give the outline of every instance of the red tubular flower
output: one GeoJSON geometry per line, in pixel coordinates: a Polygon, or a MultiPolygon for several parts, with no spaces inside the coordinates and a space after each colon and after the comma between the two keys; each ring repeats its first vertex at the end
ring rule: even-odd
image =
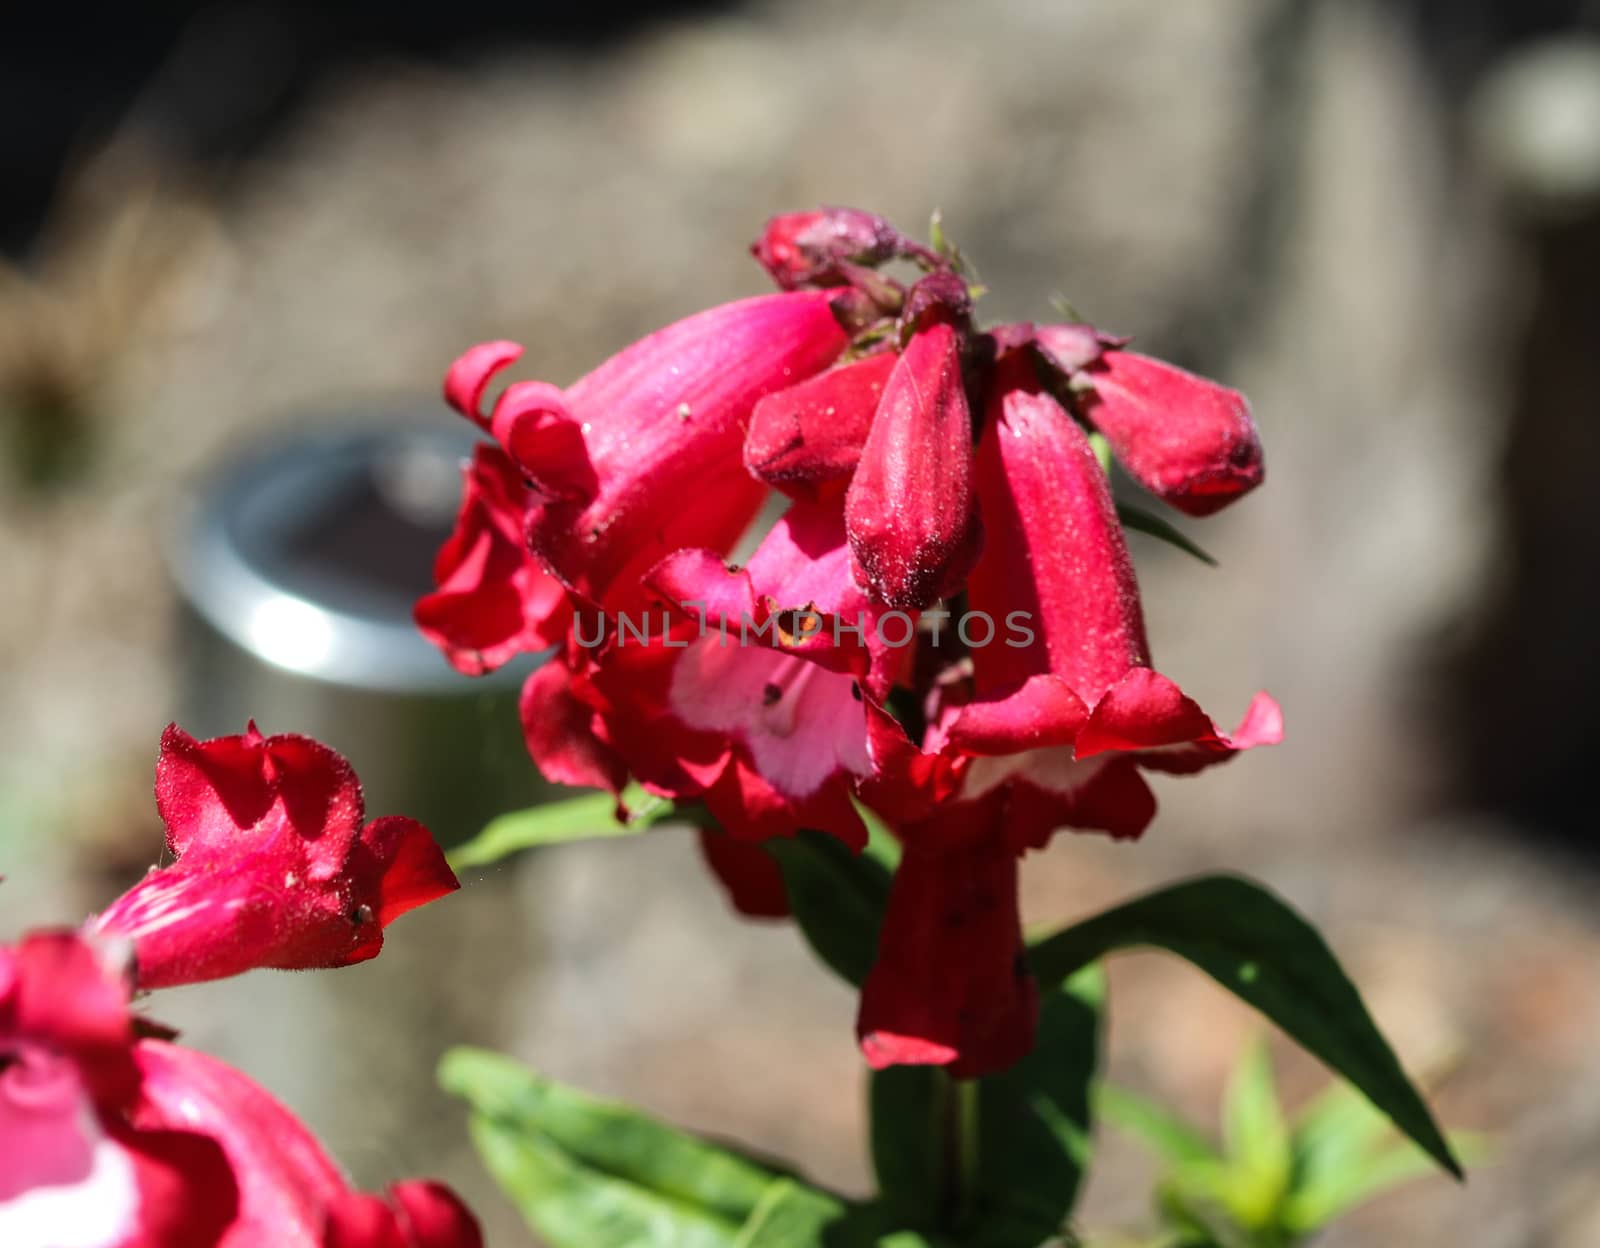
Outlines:
{"type": "Polygon", "coordinates": [[[978,457],[979,491],[993,538],[969,583],[971,607],[998,620],[1017,618],[1032,635],[1025,644],[996,643],[973,650],[973,699],[952,718],[946,747],[977,757],[966,776],[966,794],[974,797],[1006,781],[1013,787],[1010,822],[1019,844],[1039,844],[1056,825],[1099,828],[1120,836],[1137,836],[1153,816],[1155,803],[1137,768],[1188,773],[1227,759],[1240,750],[1281,739],[1281,716],[1270,696],[1258,694],[1238,731],[1227,737],[1172,681],[1151,670],[1137,586],[1106,479],[1084,434],[1015,356],[1003,363],[978,457]]]}
{"type": "Polygon", "coordinates": [[[224,977],[258,967],[290,969],[342,966],[376,956],[383,944],[383,929],[398,916],[459,887],[427,829],[410,819],[389,816],[364,825],[361,788],[347,761],[326,746],[297,734],[263,737],[252,724],[246,734],[200,742],[173,725],[163,733],[155,793],[175,863],[151,872],[85,928],[92,934],[132,941],[140,986],[151,988],[224,977]]]}
{"type": "Polygon", "coordinates": [[[453,403],[492,434],[529,481],[536,500],[525,521],[528,544],[550,573],[584,599],[611,610],[638,599],[638,580],[651,566],[676,549],[695,545],[726,551],[750,523],[765,491],[743,468],[739,448],[752,407],[761,397],[824,370],[848,344],[825,290],[758,297],[720,306],[665,327],[619,353],[564,391],[538,382],[510,386],[486,416],[478,405],[492,375],[517,357],[514,344],[496,343],[473,349],[454,366],[446,389],[453,403]]]}
{"type": "Polygon", "coordinates": [[[865,444],[885,386],[898,358],[893,352],[884,352],[824,372],[798,385],[767,396],[755,405],[744,447],[745,464],[750,473],[796,499],[815,501],[844,492],[865,444]]]}
{"type": "Polygon", "coordinates": [[[1042,326],[1035,331],[1036,345],[1048,363],[1073,379],[1083,415],[1102,433],[1130,475],[1152,493],[1186,514],[1205,517],[1257,487],[1264,478],[1263,452],[1247,400],[1241,393],[1157,359],[1121,349],[1123,340],[1107,337],[1085,325],[1042,326]]]}
{"type": "Polygon", "coordinates": [[[70,932],[37,932],[13,948],[0,947],[0,1243],[10,1246],[69,1245],[73,1248],[166,1248],[180,1244],[204,1248],[215,1243],[236,1218],[239,1194],[228,1160],[216,1142],[182,1121],[141,1126],[129,1120],[142,1095],[124,979],[105,965],[99,952],[70,932]]]}
{"type": "Polygon", "coordinates": [[[845,517],[856,579],[875,600],[901,609],[922,609],[959,589],[982,547],[982,532],[972,488],[972,426],[961,369],[958,332],[948,324],[936,323],[914,336],[892,370],[845,499],[845,517]]]}
{"type": "Polygon", "coordinates": [[[435,559],[434,580],[439,589],[417,601],[413,614],[420,631],[465,675],[483,675],[521,653],[550,649],[560,642],[572,617],[564,587],[541,567],[524,540],[525,514],[535,500],[509,456],[497,446],[481,442],[464,474],[465,488],[454,531],[435,559]]]}
{"type": "Polygon", "coordinates": [[[875,964],[863,988],[858,1025],[863,1054],[876,1070],[895,1065],[940,1065],[963,1079],[1007,1068],[1031,1051],[1037,1021],[1038,989],[1025,967],[1017,895],[1018,861],[1004,828],[1005,794],[994,791],[978,802],[945,805],[931,818],[903,830],[904,855],[894,877],[875,964]]]}

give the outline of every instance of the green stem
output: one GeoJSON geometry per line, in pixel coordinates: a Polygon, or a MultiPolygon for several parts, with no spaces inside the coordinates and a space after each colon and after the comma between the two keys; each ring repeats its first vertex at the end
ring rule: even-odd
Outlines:
{"type": "Polygon", "coordinates": [[[961,1171],[962,1215],[964,1224],[974,1219],[977,1213],[979,1183],[981,1084],[975,1078],[959,1081],[957,1087],[961,1126],[961,1171]]]}

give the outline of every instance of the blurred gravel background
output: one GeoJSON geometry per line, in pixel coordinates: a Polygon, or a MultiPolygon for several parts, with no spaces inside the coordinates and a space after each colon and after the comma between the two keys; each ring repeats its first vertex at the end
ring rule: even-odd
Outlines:
{"type": "MultiPolygon", "coordinates": [[[[422,55],[426,38],[301,65],[271,6],[233,6],[186,26],[146,88],[82,133],[37,229],[6,219],[17,266],[0,275],[0,412],[13,447],[0,490],[0,847],[7,876],[3,930],[87,913],[155,858],[160,840],[148,783],[160,727],[183,708],[162,538],[187,487],[238,447],[307,426],[341,403],[379,420],[385,404],[427,400],[457,350],[484,337],[524,340],[529,374],[563,382],[662,321],[764,288],[744,246],[771,212],[826,202],[862,205],[918,228],[934,206],[992,288],[987,318],[1046,317],[1059,290],[1095,321],[1248,391],[1268,445],[1269,483],[1241,508],[1189,530],[1222,561],[1217,571],[1135,536],[1157,662],[1226,723],[1264,686],[1285,705],[1290,740],[1198,780],[1157,782],[1165,813],[1137,847],[1066,835],[1025,868],[1028,918],[1060,921],[1187,872],[1242,868],[1270,882],[1322,924],[1411,1069],[1446,1069],[1436,1102],[1449,1125],[1492,1132],[1498,1158],[1463,1190],[1429,1179],[1347,1221],[1326,1244],[1589,1248],[1600,1242],[1600,932],[1587,779],[1597,675],[1593,470],[1600,223],[1596,53],[1575,33],[1543,60],[1527,37],[1582,5],[1456,7],[1270,0],[820,3],[726,5],[558,41],[464,32],[422,55]],[[255,66],[273,105],[235,146],[199,143],[182,106],[255,66]]],[[[528,1239],[475,1166],[457,1109],[432,1089],[432,1061],[457,1040],[503,1046],[554,1074],[775,1152],[850,1190],[866,1186],[851,997],[810,964],[790,929],[737,924],[703,874],[686,833],[668,831],[469,874],[462,895],[404,920],[379,962],[331,975],[266,975],[163,995],[155,1012],[265,1082],[310,1120],[364,1184],[435,1172],[468,1193],[501,1245],[528,1239]]],[[[1206,1120],[1252,1020],[1188,968],[1138,955],[1113,967],[1112,1072],[1206,1120]]],[[[1140,1222],[1150,1174],[1134,1150],[1108,1135],[1081,1218],[1091,1228],[1140,1222]]],[[[1285,1051],[1280,1071],[1295,1097],[1321,1086],[1313,1066],[1285,1051]]]]}

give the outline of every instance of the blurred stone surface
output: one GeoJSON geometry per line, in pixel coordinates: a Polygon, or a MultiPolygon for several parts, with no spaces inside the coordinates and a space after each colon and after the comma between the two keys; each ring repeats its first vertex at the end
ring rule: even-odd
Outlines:
{"type": "MultiPolygon", "coordinates": [[[[183,484],[246,440],[289,432],[334,401],[431,394],[453,354],[482,337],[521,338],[529,374],[564,382],[661,321],[763,288],[743,248],[770,212],[822,202],[859,203],[916,228],[934,205],[994,290],[987,317],[1045,317],[1057,289],[1100,323],[1222,375],[1252,395],[1268,447],[1269,483],[1239,509],[1190,531],[1223,561],[1214,571],[1136,537],[1157,663],[1226,722],[1264,685],[1285,704],[1290,741],[1199,779],[1157,781],[1165,813],[1138,847],[1067,835],[1025,868],[1028,918],[1062,921],[1187,872],[1242,868],[1265,879],[1322,924],[1412,1067],[1460,1052],[1438,1104],[1449,1124],[1494,1132],[1500,1161],[1462,1190],[1432,1179],[1377,1205],[1327,1237],[1328,1245],[1580,1243],[1600,1114],[1600,996],[1591,875],[1482,822],[1437,816],[1443,741],[1425,686],[1441,627],[1477,593],[1496,555],[1487,486],[1508,385],[1496,347],[1517,330],[1504,257],[1473,193],[1441,153],[1439,116],[1403,40],[1368,6],[1250,0],[848,4],[827,0],[654,29],[605,56],[499,49],[456,71],[383,64],[334,83],[264,157],[222,181],[215,208],[225,243],[186,274],[181,309],[125,347],[96,391],[101,443],[86,481],[46,499],[0,499],[0,546],[13,596],[0,625],[8,681],[0,744],[9,873],[61,880],[9,898],[8,923],[77,915],[109,894],[93,863],[123,828],[132,860],[157,849],[144,785],[176,687],[159,538],[183,484]]],[[[257,1074],[311,1120],[365,1183],[433,1171],[460,1183],[486,1215],[494,1244],[524,1239],[467,1152],[459,1113],[431,1088],[435,1054],[457,1040],[502,1046],[559,1076],[775,1153],[854,1191],[867,1185],[850,997],[807,961],[792,930],[737,923],[679,832],[570,849],[469,877],[462,894],[401,922],[378,962],[333,975],[260,977],[166,995],[151,1004],[201,1044],[257,1074]]],[[[1112,1072],[1206,1121],[1252,1018],[1188,969],[1142,955],[1113,970],[1112,1072]]],[[[1142,1218],[1149,1170],[1125,1142],[1110,1142],[1082,1213],[1090,1227],[1142,1218]]],[[[1320,1076],[1286,1057],[1285,1086],[1310,1092],[1320,1076]]]]}

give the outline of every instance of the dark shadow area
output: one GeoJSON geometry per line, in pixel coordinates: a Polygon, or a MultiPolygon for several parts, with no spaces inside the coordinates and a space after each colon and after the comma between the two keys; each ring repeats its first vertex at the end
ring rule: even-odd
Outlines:
{"type": "Polygon", "coordinates": [[[204,164],[246,157],[288,117],[325,72],[362,61],[394,56],[449,62],[500,42],[564,47],[575,53],[606,47],[652,22],[728,8],[728,0],[620,0],[602,5],[484,0],[445,5],[389,5],[370,0],[322,5],[263,0],[92,6],[31,5],[8,11],[0,44],[0,167],[5,170],[6,194],[0,197],[0,253],[21,254],[46,215],[56,187],[74,154],[104,138],[134,105],[155,141],[181,159],[204,164]]]}

